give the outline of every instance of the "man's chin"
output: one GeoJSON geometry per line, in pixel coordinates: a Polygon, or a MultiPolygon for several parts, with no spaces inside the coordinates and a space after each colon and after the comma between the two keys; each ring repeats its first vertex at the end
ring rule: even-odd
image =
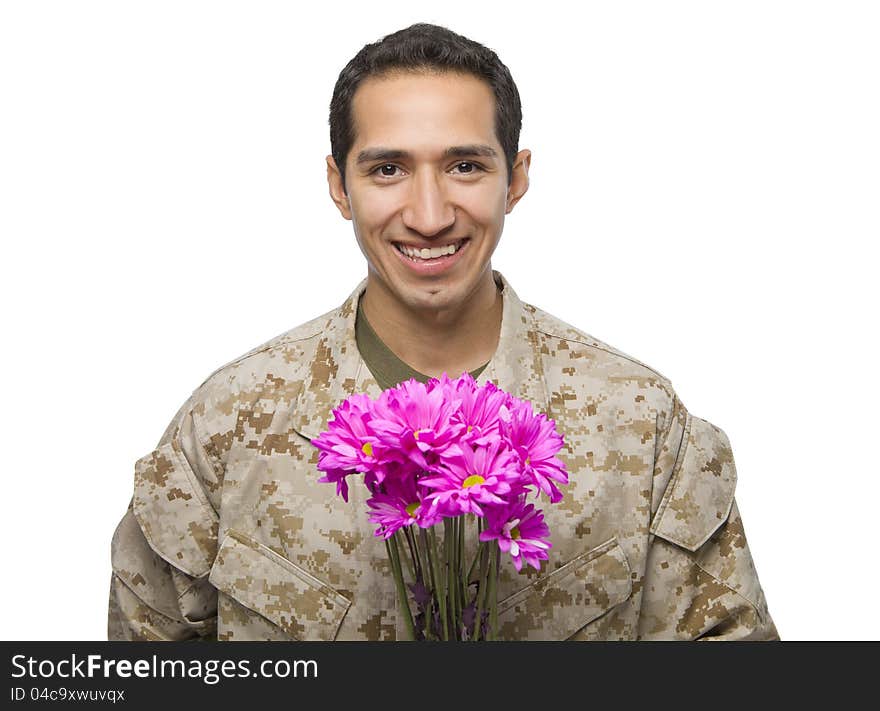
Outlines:
{"type": "Polygon", "coordinates": [[[405,304],[410,310],[427,312],[460,308],[463,300],[461,296],[462,292],[461,285],[447,282],[436,282],[434,283],[398,285],[393,291],[401,303],[405,304]]]}

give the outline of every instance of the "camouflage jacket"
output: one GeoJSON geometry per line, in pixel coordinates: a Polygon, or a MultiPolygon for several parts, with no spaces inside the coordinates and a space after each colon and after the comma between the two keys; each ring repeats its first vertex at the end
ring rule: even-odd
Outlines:
{"type": "MultiPolygon", "coordinates": [[[[355,391],[377,396],[380,391],[355,346],[355,314],[363,281],[341,307],[268,341],[212,373],[180,408],[155,449],[136,461],[133,498],[113,537],[108,639],[145,640],[392,640],[405,638],[384,545],[366,516],[366,488],[353,481],[348,505],[335,495],[335,486],[318,482],[317,451],[309,442],[325,428],[333,407],[355,391]]],[[[503,565],[498,587],[500,638],[512,640],[778,640],[752,559],[734,496],[736,473],[728,438],[718,427],[689,413],[666,378],[634,359],[518,299],[508,283],[496,272],[504,299],[499,348],[477,382],[489,379],[554,418],[566,441],[561,454],[571,477],[560,504],[543,506],[554,544],[540,572],[503,565]]]]}

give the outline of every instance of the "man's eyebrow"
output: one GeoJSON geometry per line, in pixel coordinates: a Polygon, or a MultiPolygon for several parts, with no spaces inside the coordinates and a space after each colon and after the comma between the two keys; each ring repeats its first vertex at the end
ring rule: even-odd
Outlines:
{"type": "MultiPolygon", "coordinates": [[[[413,157],[408,151],[380,147],[366,149],[359,152],[356,159],[357,165],[378,161],[408,159],[413,157]]],[[[483,144],[467,144],[469,145],[454,146],[447,148],[444,152],[444,158],[477,156],[497,158],[497,152],[490,146],[483,144]]]]}
{"type": "Polygon", "coordinates": [[[444,153],[444,157],[465,157],[472,156],[497,157],[497,152],[490,146],[483,144],[469,144],[471,145],[454,146],[446,149],[444,153]]]}

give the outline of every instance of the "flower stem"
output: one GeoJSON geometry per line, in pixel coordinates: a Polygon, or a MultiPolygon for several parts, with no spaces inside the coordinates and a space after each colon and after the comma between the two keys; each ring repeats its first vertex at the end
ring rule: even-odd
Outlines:
{"type": "Polygon", "coordinates": [[[460,608],[463,607],[466,598],[467,582],[464,576],[465,554],[465,536],[467,519],[463,515],[458,528],[457,557],[456,561],[457,569],[457,578],[459,586],[459,596],[460,608]]]}
{"type": "Polygon", "coordinates": [[[479,641],[482,623],[482,616],[483,604],[486,597],[486,581],[488,565],[488,545],[485,543],[481,543],[479,552],[480,562],[480,578],[478,586],[476,611],[475,615],[473,641],[479,641]]]}
{"type": "Polygon", "coordinates": [[[488,587],[489,601],[489,620],[488,639],[491,641],[496,641],[498,630],[497,582],[499,571],[499,565],[500,549],[496,546],[491,558],[491,562],[489,572],[489,583],[488,587]]]}
{"type": "Polygon", "coordinates": [[[404,583],[400,566],[399,553],[397,545],[396,532],[390,539],[386,539],[385,541],[397,590],[400,609],[406,627],[412,641],[416,639],[414,624],[408,602],[404,583]]]}
{"type": "Polygon", "coordinates": [[[405,527],[405,535],[415,569],[415,581],[423,581],[423,574],[422,567],[414,537],[412,530],[412,526],[405,527]]]}
{"type": "Polygon", "coordinates": [[[433,612],[432,602],[435,598],[433,590],[431,589],[432,579],[426,540],[423,530],[420,536],[413,532],[412,537],[415,548],[416,555],[420,562],[421,574],[420,580],[424,586],[425,590],[430,592],[430,601],[424,606],[423,625],[423,639],[428,640],[432,639],[431,623],[433,616],[433,612]]]}
{"type": "Polygon", "coordinates": [[[477,518],[477,546],[475,554],[467,575],[467,583],[469,584],[473,575],[477,563],[480,558],[480,553],[482,548],[479,536],[482,528],[481,523],[481,519],[477,518]]]}
{"type": "Polygon", "coordinates": [[[437,603],[441,617],[441,633],[444,640],[448,641],[449,635],[448,622],[446,606],[446,597],[445,582],[441,577],[438,562],[438,554],[436,542],[436,535],[433,527],[431,527],[426,537],[425,544],[428,551],[428,557],[432,572],[433,590],[434,599],[437,603]]]}
{"type": "Polygon", "coordinates": [[[461,625],[462,598],[460,584],[461,579],[460,568],[461,549],[458,543],[458,533],[464,520],[464,516],[459,516],[453,519],[452,538],[450,544],[453,550],[453,560],[454,574],[452,582],[452,586],[455,592],[454,597],[455,605],[456,639],[461,637],[461,625]]]}
{"type": "Polygon", "coordinates": [[[457,638],[458,621],[455,610],[454,559],[453,534],[455,522],[453,518],[444,518],[444,540],[443,544],[444,552],[444,563],[446,571],[447,581],[446,590],[448,594],[449,619],[451,619],[451,625],[453,637],[457,638]]]}
{"type": "MultiPolygon", "coordinates": [[[[427,571],[425,580],[426,586],[430,593],[432,600],[437,600],[437,589],[429,544],[426,530],[422,528],[419,532],[419,537],[417,540],[420,544],[421,556],[427,571]]],[[[430,602],[426,611],[425,622],[425,639],[431,639],[431,621],[433,608],[430,602]]]]}
{"type": "Polygon", "coordinates": [[[462,567],[461,560],[463,556],[463,552],[460,543],[460,534],[465,522],[465,515],[461,515],[455,519],[455,525],[453,529],[453,535],[452,544],[454,552],[454,559],[455,575],[454,579],[455,591],[455,617],[457,625],[458,634],[458,638],[462,637],[461,630],[463,629],[462,618],[462,612],[464,605],[464,593],[462,587],[462,567]]]}
{"type": "MultiPolygon", "coordinates": [[[[398,548],[399,552],[399,558],[402,558],[406,565],[410,580],[415,581],[416,577],[413,566],[414,564],[407,555],[406,551],[401,543],[398,548]],[[399,549],[403,549],[401,552],[399,549]]],[[[401,538],[405,539],[405,533],[400,529],[394,533],[395,543],[397,544],[398,534],[399,532],[401,538]]]]}

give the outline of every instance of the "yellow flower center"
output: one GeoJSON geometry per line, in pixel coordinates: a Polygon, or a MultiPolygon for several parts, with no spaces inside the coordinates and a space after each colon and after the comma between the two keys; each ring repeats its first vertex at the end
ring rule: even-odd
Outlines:
{"type": "Polygon", "coordinates": [[[465,479],[462,485],[463,488],[468,488],[485,482],[485,480],[482,476],[478,475],[471,475],[465,479]]]}
{"type": "Polygon", "coordinates": [[[518,527],[515,527],[511,529],[510,534],[511,539],[516,540],[521,538],[521,535],[519,530],[518,527]]]}
{"type": "Polygon", "coordinates": [[[527,466],[530,465],[530,457],[527,457],[525,461],[525,465],[527,466]]]}
{"type": "Polygon", "coordinates": [[[371,457],[373,456],[373,448],[371,442],[366,442],[362,445],[361,449],[364,454],[371,457]]]}
{"type": "Polygon", "coordinates": [[[468,425],[467,427],[467,431],[468,433],[472,431],[473,427],[472,425],[468,425]]]}
{"type": "Polygon", "coordinates": [[[408,505],[405,509],[406,513],[411,517],[414,517],[420,505],[419,502],[415,502],[408,505]]]}

